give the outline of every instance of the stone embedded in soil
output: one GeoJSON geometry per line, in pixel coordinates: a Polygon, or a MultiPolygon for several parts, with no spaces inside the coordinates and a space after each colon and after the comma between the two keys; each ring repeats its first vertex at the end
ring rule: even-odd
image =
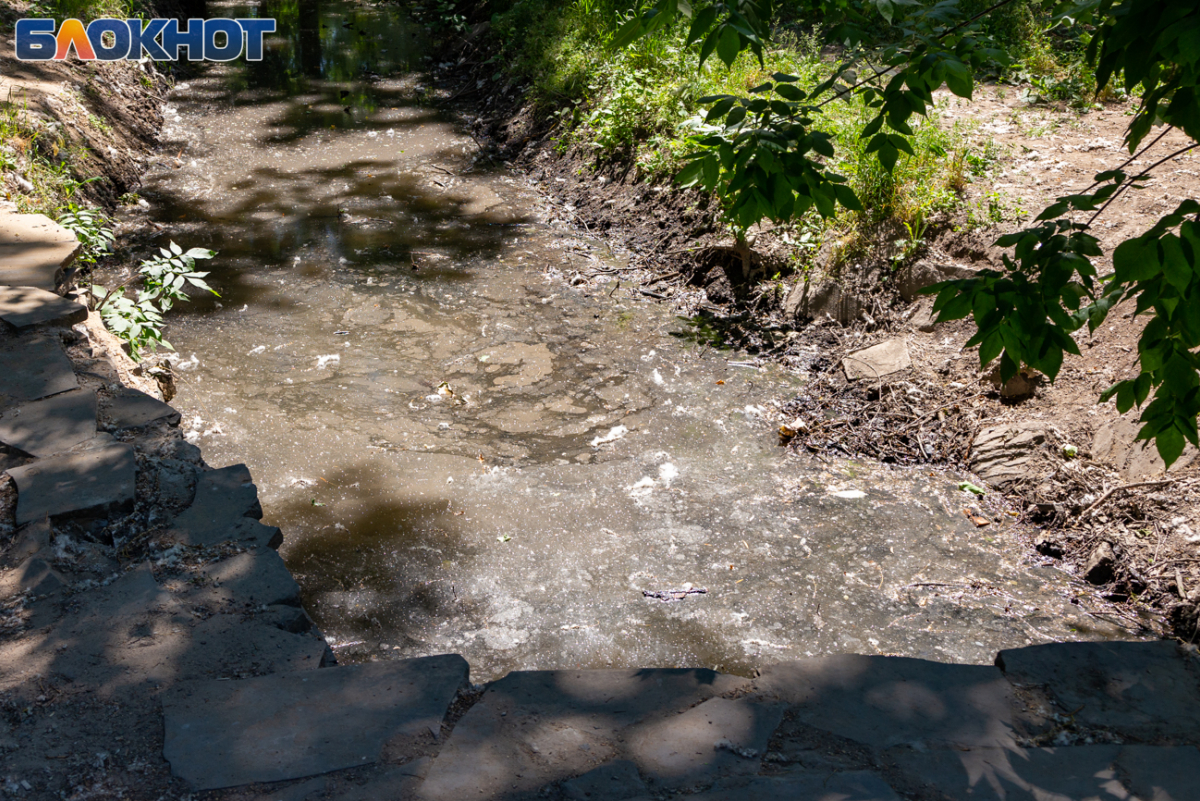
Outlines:
{"type": "Polygon", "coordinates": [[[141,427],[160,419],[165,419],[172,425],[178,425],[181,415],[176,409],[134,388],[123,387],[116,390],[101,403],[101,412],[106,422],[114,429],[134,428],[141,427]]]}
{"type": "Polygon", "coordinates": [[[5,396],[14,401],[31,401],[77,388],[78,383],[74,370],[56,337],[40,334],[18,338],[8,344],[8,348],[0,351],[0,396],[5,396]]]}
{"type": "Polygon", "coordinates": [[[249,470],[244,463],[202,473],[197,481],[193,503],[175,519],[168,532],[169,537],[185,545],[209,546],[228,541],[244,542],[257,547],[277,547],[283,541],[280,529],[258,523],[262,510],[249,470]]]}
{"type": "Polygon", "coordinates": [[[45,595],[56,591],[64,586],[62,578],[46,561],[40,558],[34,557],[26,561],[17,570],[17,582],[21,591],[30,593],[32,595],[45,595]]]}
{"type": "Polygon", "coordinates": [[[77,302],[62,297],[46,290],[28,286],[0,286],[0,318],[17,328],[47,323],[64,326],[69,326],[86,321],[88,314],[87,307],[77,302]]]}
{"type": "Polygon", "coordinates": [[[832,278],[815,278],[802,281],[793,286],[784,302],[784,311],[787,319],[798,321],[806,319],[823,319],[827,316],[841,324],[847,324],[857,319],[864,308],[859,298],[832,278]]]}
{"type": "Polygon", "coordinates": [[[1036,463],[1038,452],[1046,442],[1049,429],[1044,423],[1022,422],[989,427],[980,431],[971,445],[970,467],[976,474],[994,487],[1001,489],[1028,476],[1036,463]]]}
{"type": "Polygon", "coordinates": [[[1096,585],[1104,585],[1113,579],[1116,562],[1116,557],[1112,545],[1102,540],[1092,551],[1085,565],[1084,574],[1089,582],[1096,585]]]}
{"type": "Polygon", "coordinates": [[[878,775],[865,771],[832,772],[826,771],[802,771],[776,776],[760,776],[747,780],[721,782],[705,792],[687,796],[688,801],[788,801],[795,799],[821,801],[900,801],[899,797],[878,775]]]}
{"type": "Polygon", "coordinates": [[[204,579],[200,589],[192,595],[204,595],[204,603],[262,606],[281,604],[298,606],[300,602],[300,588],[276,551],[268,549],[259,549],[239,554],[199,569],[196,577],[204,579]]]}
{"type": "Polygon", "coordinates": [[[920,753],[898,748],[887,755],[914,783],[939,792],[943,797],[981,801],[1092,801],[1099,799],[1136,799],[1143,801],[1192,801],[1197,798],[1196,777],[1200,775],[1200,751],[1193,747],[1174,747],[1099,745],[1022,749],[978,748],[920,753]]]}
{"type": "Polygon", "coordinates": [[[1052,699],[1080,725],[1104,728],[1141,741],[1200,744],[1200,674],[1192,658],[1182,655],[1172,641],[1102,642],[1048,644],[1000,651],[995,662],[1012,683],[1045,687],[1052,699]]]}
{"type": "Polygon", "coordinates": [[[80,452],[47,457],[8,471],[16,484],[18,493],[16,520],[18,525],[44,517],[83,513],[103,513],[132,507],[135,492],[136,464],[133,446],[121,443],[113,443],[80,452]]]}
{"type": "Polygon", "coordinates": [[[36,457],[48,456],[65,451],[96,436],[96,423],[97,401],[95,393],[89,389],[66,392],[44,399],[25,404],[0,415],[0,442],[36,457]]]}
{"type": "Polygon", "coordinates": [[[876,748],[906,745],[914,747],[1005,746],[1012,745],[1012,712],[1015,701],[1011,687],[999,670],[989,666],[948,664],[908,658],[848,654],[787,662],[765,667],[752,689],[765,699],[777,699],[791,705],[791,712],[803,723],[876,748]]]}
{"type": "Polygon", "coordinates": [[[273,675],[230,682],[210,681],[185,683],[167,692],[163,701],[165,730],[164,755],[175,773],[196,790],[216,789],[258,782],[285,781],[378,762],[385,743],[397,735],[424,735],[440,726],[458,691],[468,683],[468,665],[457,655],[438,656],[273,675]]]}
{"type": "MultiPolygon", "coordinates": [[[[1153,443],[1136,440],[1141,427],[1135,416],[1128,415],[1103,423],[1098,427],[1093,439],[1092,454],[1094,459],[1110,464],[1119,471],[1126,481],[1133,482],[1161,476],[1167,471],[1166,466],[1153,443]]],[[[1175,473],[1191,465],[1200,451],[1187,442],[1182,454],[1172,465],[1169,472],[1175,473]]]]}
{"type": "Polygon", "coordinates": [[[907,368],[912,364],[907,345],[903,339],[892,339],[871,347],[847,355],[843,360],[843,366],[847,379],[874,379],[894,373],[907,368]]]}
{"type": "MultiPolygon", "coordinates": [[[[578,777],[613,759],[629,759],[643,766],[644,756],[626,742],[645,726],[685,711],[709,698],[747,687],[750,681],[705,670],[631,669],[623,670],[515,671],[489,686],[485,694],[457,724],[452,735],[437,756],[419,795],[428,801],[455,801],[464,797],[484,801],[536,793],[550,784],[578,777]]],[[[710,750],[708,758],[722,758],[717,750],[710,750]]]]}
{"type": "Polygon", "coordinates": [[[919,260],[900,270],[895,277],[897,289],[904,300],[910,302],[919,296],[921,290],[944,281],[971,278],[977,270],[963,265],[940,263],[924,260],[919,260]]]}
{"type": "Polygon", "coordinates": [[[17,287],[32,287],[51,292],[55,291],[66,266],[71,263],[83,247],[73,233],[44,215],[15,213],[0,210],[0,284],[17,287]]]}

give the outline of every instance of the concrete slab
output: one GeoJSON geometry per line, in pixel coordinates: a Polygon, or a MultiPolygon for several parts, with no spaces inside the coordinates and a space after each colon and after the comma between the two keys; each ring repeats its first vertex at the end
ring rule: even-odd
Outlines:
{"type": "Polygon", "coordinates": [[[705,670],[632,669],[625,670],[517,671],[492,684],[481,700],[458,722],[450,738],[438,754],[418,796],[431,801],[506,799],[538,794],[545,786],[578,777],[614,759],[628,758],[624,741],[632,726],[684,711],[704,700],[749,687],[749,680],[705,670]]]}
{"type": "Polygon", "coordinates": [[[65,451],[96,436],[97,398],[92,390],[73,390],[11,409],[0,416],[0,442],[36,457],[44,457],[65,451]]]}
{"type": "Polygon", "coordinates": [[[252,783],[289,780],[377,762],[385,742],[395,734],[416,734],[440,725],[458,690],[468,682],[468,664],[456,654],[259,677],[235,682],[189,682],[167,692],[163,699],[165,731],[164,754],[174,772],[196,790],[216,789],[252,783]]]}
{"type": "Polygon", "coordinates": [[[847,379],[876,379],[907,368],[912,364],[906,342],[902,339],[891,339],[879,344],[847,355],[843,360],[843,366],[847,379]]]}
{"type": "Polygon", "coordinates": [[[99,408],[105,422],[114,429],[139,428],[161,419],[166,420],[172,425],[177,425],[180,420],[180,413],[169,405],[145,393],[133,388],[121,387],[103,400],[99,408]]]}
{"type": "Polygon", "coordinates": [[[90,450],[39,459],[27,465],[9,470],[18,490],[16,521],[18,525],[44,517],[86,513],[104,513],[132,507],[135,492],[136,464],[133,446],[121,443],[113,443],[90,450]]]}
{"type": "Polygon", "coordinates": [[[809,772],[757,778],[740,783],[730,782],[719,783],[706,792],[688,796],[688,801],[768,801],[772,799],[814,801],[901,801],[896,793],[876,774],[865,771],[851,771],[843,773],[809,772]]]}
{"type": "Polygon", "coordinates": [[[0,396],[5,396],[14,402],[31,401],[77,388],[78,382],[71,364],[57,339],[40,333],[16,340],[0,351],[0,396]]]}
{"type": "Polygon", "coordinates": [[[561,785],[562,794],[567,801],[598,801],[602,799],[609,801],[623,801],[648,794],[648,789],[640,777],[635,763],[629,760],[615,760],[607,763],[561,785]]]}
{"type": "Polygon", "coordinates": [[[17,582],[21,592],[27,592],[33,595],[45,595],[56,591],[66,586],[61,576],[43,559],[35,557],[24,562],[17,570],[17,582]]]}
{"type": "Polygon", "coordinates": [[[430,766],[432,760],[428,757],[421,757],[405,764],[387,767],[361,785],[349,788],[336,789],[326,794],[325,801],[406,801],[414,796],[430,766]]]}
{"type": "Polygon", "coordinates": [[[330,666],[334,663],[332,653],[323,639],[314,632],[290,632],[277,626],[278,616],[269,610],[261,616],[248,620],[244,614],[218,614],[196,625],[189,637],[190,650],[181,658],[176,656],[178,664],[173,679],[214,679],[251,675],[290,673],[330,666]]]}
{"type": "Polygon", "coordinates": [[[1147,642],[1102,642],[1050,644],[1000,651],[995,662],[1008,679],[1016,684],[1044,686],[1063,710],[1071,714],[1079,724],[1110,729],[1129,737],[1148,742],[1200,743],[1200,720],[1195,713],[1200,707],[1200,673],[1190,659],[1184,657],[1170,640],[1147,642]]]}
{"type": "Polygon", "coordinates": [[[214,605],[229,605],[258,607],[279,604],[298,606],[300,602],[300,588],[276,551],[268,549],[245,552],[206,566],[197,571],[206,583],[188,595],[191,600],[203,595],[203,602],[214,605]]]}
{"type": "Polygon", "coordinates": [[[1200,773],[1200,751],[1193,747],[1092,745],[1055,748],[1019,749],[979,748],[921,753],[900,751],[887,754],[915,782],[954,801],[1117,801],[1196,801],[1200,796],[1196,778],[1200,773]]]}
{"type": "Polygon", "coordinates": [[[638,727],[626,737],[625,754],[637,764],[643,774],[655,789],[683,787],[706,783],[718,777],[757,773],[769,739],[781,721],[785,707],[784,703],[765,703],[747,698],[735,700],[716,697],[682,713],[638,727]]]}
{"type": "Polygon", "coordinates": [[[256,526],[252,522],[262,517],[262,509],[248,467],[240,464],[202,473],[198,479],[192,504],[176,518],[167,535],[184,544],[206,546],[228,541],[245,541],[255,545],[277,547],[279,543],[271,544],[277,537],[278,530],[272,527],[256,526]]]}
{"type": "Polygon", "coordinates": [[[44,215],[36,214],[20,214],[8,211],[0,211],[0,284],[9,286],[34,287],[53,293],[62,275],[63,269],[75,259],[82,247],[74,234],[44,215]]]}
{"type": "Polygon", "coordinates": [[[1012,746],[1012,712],[1015,702],[1011,686],[998,670],[989,666],[955,665],[908,658],[848,654],[788,662],[765,667],[754,683],[754,691],[763,697],[787,702],[799,721],[879,749],[902,744],[918,747],[969,746],[1012,746]]]}
{"type": "Polygon", "coordinates": [[[63,326],[71,326],[86,320],[88,315],[87,307],[81,304],[40,288],[28,286],[0,286],[0,319],[19,329],[38,324],[53,324],[63,326]]]}

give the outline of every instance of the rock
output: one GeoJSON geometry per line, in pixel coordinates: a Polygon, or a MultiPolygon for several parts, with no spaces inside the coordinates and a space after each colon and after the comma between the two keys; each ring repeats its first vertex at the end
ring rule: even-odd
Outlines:
{"type": "Polygon", "coordinates": [[[1181,654],[1173,641],[1101,642],[1048,644],[1000,651],[995,662],[1010,681],[1019,685],[1042,685],[1062,710],[1069,712],[1079,725],[1109,729],[1127,737],[1147,742],[1200,744],[1200,720],[1194,712],[1200,705],[1200,675],[1192,661],[1181,654]]]}
{"type": "Polygon", "coordinates": [[[131,508],[134,500],[136,469],[134,448],[128,444],[112,443],[90,450],[39,459],[27,465],[9,470],[18,490],[16,517],[18,525],[48,516],[53,517],[75,513],[100,513],[131,508]]]}
{"type": "Polygon", "coordinates": [[[77,388],[78,384],[73,368],[56,337],[38,333],[12,341],[8,348],[0,351],[0,395],[16,401],[31,401],[77,388]]]}
{"type": "Polygon", "coordinates": [[[944,263],[936,263],[926,260],[919,260],[898,271],[895,278],[897,288],[902,298],[907,302],[911,302],[918,297],[922,289],[944,281],[969,278],[975,275],[976,270],[967,266],[944,263]]]}
{"type": "Polygon", "coordinates": [[[980,748],[922,753],[899,751],[891,753],[899,769],[908,774],[915,784],[924,785],[944,798],[978,801],[1091,801],[1097,799],[1137,799],[1143,801],[1189,801],[1196,798],[1195,783],[1200,770],[1200,750],[1188,747],[1092,745],[1058,748],[1005,749],[980,748]]]}
{"type": "Polygon", "coordinates": [[[844,358],[842,363],[847,379],[876,379],[907,368],[911,365],[911,360],[906,342],[902,339],[891,339],[873,346],[850,354],[844,358]]]}
{"type": "Polygon", "coordinates": [[[105,420],[113,429],[138,428],[160,419],[166,419],[170,425],[179,425],[180,413],[169,405],[136,389],[121,386],[102,402],[100,408],[105,420]]]}
{"type": "Polygon", "coordinates": [[[46,595],[61,589],[65,584],[61,576],[43,559],[35,557],[27,560],[17,569],[17,580],[21,591],[30,593],[32,595],[46,595]]]}
{"type": "Polygon", "coordinates": [[[997,363],[985,376],[985,380],[998,390],[1002,398],[1017,398],[1026,397],[1032,394],[1041,381],[1041,374],[1028,368],[1022,368],[1011,378],[1006,382],[1001,383],[1000,367],[997,363]]]}
{"type": "Polygon", "coordinates": [[[19,530],[13,545],[9,552],[10,557],[18,563],[50,547],[53,535],[53,531],[48,517],[43,517],[28,524],[19,530]]]}
{"type": "Polygon", "coordinates": [[[276,528],[256,522],[263,514],[248,468],[244,465],[234,465],[201,473],[196,485],[195,497],[191,505],[174,520],[167,534],[176,541],[188,545],[208,546],[227,541],[246,542],[255,546],[277,547],[282,541],[282,533],[276,528]]]}
{"type": "Polygon", "coordinates": [[[464,798],[492,801],[535,794],[550,785],[579,776],[615,759],[628,759],[641,766],[641,758],[622,741],[636,732],[630,730],[690,709],[701,701],[748,686],[749,681],[707,670],[632,669],[624,670],[517,671],[490,685],[486,693],[462,718],[436,758],[420,793],[424,801],[457,801],[464,798]]]}
{"type": "Polygon", "coordinates": [[[54,293],[62,277],[64,268],[73,261],[83,247],[74,234],[47,217],[39,214],[19,214],[0,210],[0,284],[18,287],[33,287],[54,293]]]}
{"type": "Polygon", "coordinates": [[[1064,546],[1062,542],[1052,534],[1043,533],[1035,537],[1034,544],[1035,549],[1040,553],[1051,558],[1061,559],[1065,552],[1064,546]]]}
{"type": "Polygon", "coordinates": [[[1047,425],[1031,422],[1024,422],[990,427],[981,430],[972,443],[969,463],[973,471],[993,487],[1004,489],[1031,474],[1038,461],[1038,452],[1046,441],[1049,429],[1047,425]]]}
{"type": "Polygon", "coordinates": [[[602,799],[618,801],[648,794],[648,789],[641,779],[636,765],[632,761],[619,759],[607,763],[561,785],[563,796],[569,801],[598,801],[602,799]]]}
{"type": "Polygon", "coordinates": [[[187,648],[182,658],[176,657],[171,679],[207,679],[254,673],[287,673],[325,668],[337,664],[327,644],[315,630],[291,632],[278,625],[280,617],[269,610],[262,618],[247,619],[244,614],[217,614],[197,624],[190,632],[190,637],[182,643],[171,643],[178,649],[181,645],[187,648]]]}
{"type": "Polygon", "coordinates": [[[194,500],[199,469],[191,463],[172,459],[166,459],[159,462],[156,472],[155,499],[160,504],[173,510],[189,506],[194,500]]]}
{"type": "Polygon", "coordinates": [[[793,321],[801,321],[807,319],[823,319],[827,316],[839,323],[845,325],[857,319],[863,310],[861,301],[842,287],[838,282],[830,278],[810,278],[794,285],[785,299],[784,310],[786,318],[793,321]]]}
{"type": "Polygon", "coordinates": [[[20,286],[0,286],[0,319],[19,329],[38,324],[51,324],[63,326],[70,326],[87,320],[88,312],[87,307],[73,300],[69,300],[51,292],[34,287],[20,286]]]}
{"type": "MultiPolygon", "coordinates": [[[[1092,458],[1112,465],[1128,481],[1133,482],[1161,476],[1166,472],[1165,464],[1152,443],[1136,440],[1142,425],[1135,418],[1127,415],[1099,425],[1093,439],[1092,458]]],[[[1171,467],[1169,472],[1174,473],[1195,463],[1197,452],[1195,447],[1187,443],[1181,456],[1171,467]]]]}
{"type": "Polygon", "coordinates": [[[300,606],[300,588],[284,564],[282,559],[275,550],[265,549],[242,553],[198,569],[197,574],[206,582],[200,589],[192,593],[192,597],[203,596],[203,603],[216,605],[269,606],[280,604],[300,606]]]}
{"type": "Polygon", "coordinates": [[[328,796],[329,801],[381,801],[385,799],[409,799],[414,797],[432,761],[429,757],[420,757],[402,765],[386,767],[378,774],[371,777],[366,783],[342,792],[336,792],[328,796]]]}
{"type": "Polygon", "coordinates": [[[440,725],[458,691],[468,683],[468,665],[459,655],[447,655],[273,675],[231,682],[209,681],[185,683],[163,695],[165,738],[163,752],[174,773],[196,790],[216,789],[258,782],[285,781],[378,762],[385,742],[396,734],[418,735],[440,725]]]}
{"type": "Polygon", "coordinates": [[[1110,543],[1101,541],[1091,552],[1084,568],[1085,577],[1090,583],[1098,585],[1108,584],[1114,577],[1114,569],[1116,560],[1114,551],[1110,543]]]}
{"type": "Polygon", "coordinates": [[[97,402],[95,393],[90,390],[73,390],[26,404],[6,412],[0,418],[0,442],[36,457],[48,456],[65,451],[96,436],[96,416],[97,402]]]}
{"type": "Polygon", "coordinates": [[[690,801],[769,801],[773,799],[788,801],[803,799],[817,801],[900,801],[899,797],[878,775],[865,771],[834,772],[826,771],[802,771],[778,776],[760,776],[747,781],[727,781],[718,783],[708,791],[685,797],[690,801]]]}
{"type": "Polygon", "coordinates": [[[790,713],[806,724],[876,748],[904,745],[914,747],[1007,746],[1013,743],[1011,732],[1014,698],[1011,687],[999,670],[989,666],[947,664],[910,658],[846,655],[801,660],[766,666],[752,688],[762,698],[779,700],[791,705],[790,713]]]}
{"type": "Polygon", "coordinates": [[[907,321],[911,328],[924,333],[931,333],[935,331],[937,324],[937,315],[933,311],[934,299],[926,298],[920,301],[913,310],[907,321]]]}

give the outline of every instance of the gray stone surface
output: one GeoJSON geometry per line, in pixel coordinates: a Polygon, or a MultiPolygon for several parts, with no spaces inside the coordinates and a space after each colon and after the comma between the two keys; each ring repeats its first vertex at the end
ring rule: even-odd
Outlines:
{"type": "Polygon", "coordinates": [[[629,669],[625,670],[517,671],[492,684],[481,700],[458,722],[453,733],[436,758],[418,797],[432,801],[457,801],[461,799],[498,799],[538,793],[546,786],[579,776],[614,759],[628,758],[624,741],[635,733],[629,730],[686,710],[698,702],[749,686],[748,680],[704,670],[629,669]]]}
{"type": "Polygon", "coordinates": [[[276,528],[254,524],[263,514],[248,467],[240,464],[201,473],[196,485],[194,499],[191,505],[175,519],[167,535],[186,545],[208,546],[227,541],[242,541],[255,545],[277,547],[282,537],[276,528]]]}
{"type": "Polygon", "coordinates": [[[49,547],[52,541],[53,531],[48,518],[43,518],[30,522],[18,531],[9,555],[18,562],[28,558],[49,547]]]}
{"type": "Polygon", "coordinates": [[[188,642],[192,649],[179,661],[172,678],[183,679],[210,679],[253,674],[288,673],[315,669],[333,664],[333,656],[325,641],[315,633],[290,632],[277,626],[278,616],[269,611],[261,617],[248,619],[245,614],[219,614],[199,623],[191,630],[188,642]]]}
{"type": "Polygon", "coordinates": [[[279,604],[298,606],[300,602],[300,588],[276,551],[268,549],[258,549],[235,555],[229,558],[206,566],[197,571],[206,583],[191,596],[203,595],[204,601],[211,604],[229,604],[243,606],[269,606],[279,604]]]}
{"type": "Polygon", "coordinates": [[[912,364],[907,345],[903,339],[891,339],[871,347],[847,355],[843,360],[843,368],[848,379],[876,379],[907,368],[912,364]]]}
{"type": "Polygon", "coordinates": [[[406,801],[414,796],[430,766],[432,760],[426,756],[401,765],[387,766],[376,775],[371,777],[363,784],[347,788],[336,789],[326,795],[326,801],[406,801]]]}
{"type": "Polygon", "coordinates": [[[78,384],[73,368],[56,338],[41,333],[10,341],[0,352],[0,395],[8,398],[10,402],[31,401],[76,388],[78,384]]]}
{"type": "Polygon", "coordinates": [[[621,801],[647,794],[648,789],[640,777],[635,763],[629,760],[619,759],[607,763],[561,785],[562,795],[569,801],[621,801]]]}
{"type": "Polygon", "coordinates": [[[922,289],[944,281],[955,280],[972,277],[976,271],[968,266],[949,263],[937,263],[927,260],[919,260],[901,269],[895,277],[900,295],[906,301],[910,302],[918,297],[922,289]]]}
{"type": "Polygon", "coordinates": [[[88,315],[87,307],[77,302],[39,288],[24,286],[0,286],[0,319],[18,328],[49,323],[65,326],[69,326],[85,321],[88,315]]]}
{"type": "Polygon", "coordinates": [[[858,319],[863,309],[860,298],[846,289],[837,281],[831,278],[814,278],[802,281],[793,286],[785,300],[784,307],[785,314],[789,320],[822,319],[828,317],[843,325],[858,319]]]}
{"type": "Polygon", "coordinates": [[[1192,658],[1180,654],[1174,643],[1167,641],[1146,642],[1103,642],[1051,644],[1001,651],[995,661],[1012,683],[1045,687],[1053,699],[1080,724],[1111,729],[1129,737],[1152,742],[1187,742],[1200,744],[1200,673],[1192,658]]]}
{"type": "Polygon", "coordinates": [[[1039,452],[1047,440],[1049,430],[1047,424],[1035,422],[1024,422],[989,427],[981,430],[972,443],[969,463],[972,470],[992,486],[1002,489],[1027,476],[1036,465],[1040,456],[1039,452]]]}
{"type": "Polygon", "coordinates": [[[1185,444],[1184,451],[1168,471],[1155,446],[1149,442],[1136,440],[1142,426],[1135,414],[1128,414],[1097,426],[1092,445],[1092,458],[1112,465],[1128,481],[1133,482],[1162,476],[1165,472],[1176,473],[1194,464],[1198,452],[1189,442],[1185,444]]]}
{"type": "Polygon", "coordinates": [[[26,560],[17,570],[17,580],[20,590],[35,595],[45,595],[61,589],[64,585],[62,578],[44,559],[36,557],[26,560]]]}
{"type": "Polygon", "coordinates": [[[704,783],[720,776],[756,773],[769,739],[781,721],[785,705],[781,703],[763,703],[747,698],[735,700],[716,698],[708,700],[689,710],[640,727],[626,738],[625,752],[655,787],[678,787],[704,783]]]}
{"type": "Polygon", "coordinates": [[[74,234],[42,214],[20,214],[0,210],[0,284],[11,286],[34,287],[53,292],[66,266],[77,256],[81,246],[74,234]]]}
{"type": "Polygon", "coordinates": [[[894,752],[888,755],[914,782],[937,791],[953,801],[1185,801],[1200,800],[1200,751],[1192,747],[1169,747],[1096,745],[1053,748],[1017,749],[983,748],[927,752],[894,752]]]}
{"type": "Polygon", "coordinates": [[[114,442],[91,450],[39,459],[25,466],[11,469],[9,473],[18,489],[16,520],[20,525],[43,517],[90,512],[100,513],[131,507],[134,499],[136,468],[133,446],[114,442]]]}
{"type": "Polygon", "coordinates": [[[124,387],[118,389],[101,403],[101,412],[105,421],[115,429],[141,427],[157,420],[164,419],[174,426],[180,422],[180,413],[171,406],[136,389],[124,387]]]}
{"type": "Polygon", "coordinates": [[[448,655],[392,662],[385,662],[259,677],[235,682],[210,681],[186,683],[166,693],[163,700],[165,731],[164,753],[174,772],[197,790],[294,779],[377,762],[385,741],[397,734],[417,734],[440,725],[458,690],[468,682],[468,666],[460,656],[448,655]]]}
{"type": "Polygon", "coordinates": [[[756,777],[748,781],[719,783],[707,791],[688,796],[688,801],[899,801],[899,797],[878,775],[865,771],[852,771],[837,773],[815,771],[767,777],[756,777]]]}
{"type": "Polygon", "coordinates": [[[95,393],[90,390],[74,390],[19,406],[0,415],[0,442],[36,457],[43,457],[62,452],[95,437],[97,402],[95,393]]]}
{"type": "Polygon", "coordinates": [[[775,664],[764,668],[753,689],[764,698],[786,701],[799,721],[879,749],[902,744],[920,748],[954,746],[1011,746],[1014,699],[1012,688],[999,671],[989,666],[955,665],[901,657],[842,655],[775,664]]]}

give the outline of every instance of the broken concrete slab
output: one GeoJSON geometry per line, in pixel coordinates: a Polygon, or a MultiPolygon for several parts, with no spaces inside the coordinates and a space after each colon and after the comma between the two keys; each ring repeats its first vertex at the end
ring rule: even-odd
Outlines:
{"type": "Polygon", "coordinates": [[[262,509],[248,468],[243,463],[202,473],[197,481],[193,503],[175,519],[168,533],[175,541],[189,545],[212,545],[226,541],[247,541],[257,545],[270,545],[277,538],[277,529],[245,522],[247,518],[254,520],[262,518],[262,509]]]}
{"type": "Polygon", "coordinates": [[[30,593],[32,595],[44,595],[57,591],[66,585],[63,579],[46,561],[37,557],[26,560],[17,570],[17,582],[21,591],[30,593]]]}
{"type": "Polygon", "coordinates": [[[460,798],[499,799],[540,792],[545,786],[580,776],[616,758],[632,758],[623,742],[633,725],[682,712],[702,701],[750,686],[749,680],[705,670],[631,669],[623,670],[517,671],[492,684],[484,695],[457,724],[453,734],[437,756],[419,795],[428,801],[455,801],[460,798]]]}
{"type": "Polygon", "coordinates": [[[714,697],[685,712],[639,727],[627,736],[625,752],[656,789],[704,784],[718,777],[756,773],[769,739],[781,721],[785,707],[784,703],[766,703],[747,698],[735,700],[714,697]]]}
{"type": "Polygon", "coordinates": [[[792,713],[804,723],[878,749],[904,744],[919,748],[957,746],[1011,746],[1014,699],[1012,687],[1000,671],[990,666],[948,664],[908,658],[848,654],[787,662],[765,667],[754,683],[754,691],[761,697],[790,703],[792,713]]]}
{"type": "Polygon", "coordinates": [[[993,487],[1002,489],[1028,476],[1040,457],[1039,452],[1047,441],[1050,431],[1046,424],[1034,421],[994,426],[982,429],[972,443],[969,463],[972,470],[993,487]]]}
{"type": "Polygon", "coordinates": [[[1136,439],[1142,425],[1135,416],[1126,415],[1099,425],[1095,433],[1092,446],[1092,458],[1109,464],[1119,471],[1126,481],[1133,482],[1161,476],[1166,472],[1177,473],[1194,463],[1199,451],[1189,443],[1185,444],[1184,451],[1168,470],[1153,443],[1136,439]]]}
{"type": "Polygon", "coordinates": [[[300,588],[276,551],[265,549],[241,553],[199,569],[197,578],[204,579],[201,588],[190,593],[190,597],[203,596],[203,603],[217,605],[230,605],[259,607],[280,604],[295,606],[300,605],[300,588]]]}
{"type": "Polygon", "coordinates": [[[9,286],[32,287],[54,293],[63,277],[63,269],[73,261],[83,247],[73,233],[42,214],[21,214],[0,210],[0,284],[9,286]]]}
{"type": "Polygon", "coordinates": [[[85,321],[88,315],[88,308],[82,304],[37,287],[27,286],[0,286],[0,318],[18,329],[41,324],[53,324],[63,326],[69,326],[85,321]]]}
{"type": "Polygon", "coordinates": [[[167,692],[163,701],[165,731],[164,754],[174,772],[196,790],[216,789],[258,782],[285,781],[378,762],[385,742],[395,734],[416,734],[440,725],[458,691],[468,683],[468,664],[456,654],[273,675],[232,682],[209,681],[185,683],[167,692]]]}
{"type": "Polygon", "coordinates": [[[781,776],[764,776],[741,782],[721,782],[704,792],[688,796],[689,801],[765,801],[769,799],[816,801],[901,801],[894,790],[879,776],[868,771],[822,772],[813,771],[786,774],[781,776]]]}
{"type": "Polygon", "coordinates": [[[181,417],[180,413],[169,405],[145,393],[133,388],[121,387],[102,400],[100,408],[103,419],[112,429],[139,428],[158,420],[165,420],[172,425],[177,425],[181,417]]]}
{"type": "Polygon", "coordinates": [[[77,388],[78,382],[72,366],[57,338],[40,333],[12,341],[6,349],[0,350],[0,395],[17,402],[37,400],[55,394],[77,388]]]}
{"type": "Polygon", "coordinates": [[[327,644],[316,631],[290,632],[278,626],[278,617],[271,609],[260,616],[248,620],[244,614],[217,614],[196,625],[188,638],[193,647],[178,664],[173,679],[214,679],[259,674],[273,674],[312,670],[337,664],[327,644]]]}
{"type": "Polygon", "coordinates": [[[0,442],[36,457],[44,457],[65,451],[96,436],[97,398],[92,390],[73,390],[22,405],[0,415],[0,442]]]}
{"type": "Polygon", "coordinates": [[[1149,742],[1200,744],[1200,720],[1194,712],[1200,707],[1200,670],[1169,641],[1145,642],[1087,642],[1050,644],[1000,651],[995,662],[1013,684],[1043,686],[1063,710],[1071,714],[1077,724],[1108,729],[1127,737],[1149,742]]]}
{"type": "Polygon", "coordinates": [[[1138,799],[1142,801],[1194,801],[1197,797],[1195,776],[1200,775],[1200,751],[1193,747],[1093,745],[1052,748],[1017,749],[979,748],[921,753],[899,749],[887,755],[914,783],[939,792],[945,798],[978,801],[1094,801],[1098,799],[1138,799]]]}
{"type": "Polygon", "coordinates": [[[86,513],[103,513],[132,507],[135,492],[136,462],[133,446],[122,443],[112,443],[88,450],[39,459],[27,465],[9,470],[18,490],[16,521],[18,525],[44,517],[86,513]]]}
{"type": "Polygon", "coordinates": [[[843,360],[842,365],[847,379],[876,379],[902,370],[911,366],[911,360],[906,342],[902,339],[891,339],[874,346],[848,354],[843,360]]]}
{"type": "Polygon", "coordinates": [[[615,801],[622,801],[649,794],[648,789],[639,774],[636,764],[629,760],[618,759],[607,763],[561,785],[562,794],[569,801],[594,801],[600,799],[615,801]]]}

